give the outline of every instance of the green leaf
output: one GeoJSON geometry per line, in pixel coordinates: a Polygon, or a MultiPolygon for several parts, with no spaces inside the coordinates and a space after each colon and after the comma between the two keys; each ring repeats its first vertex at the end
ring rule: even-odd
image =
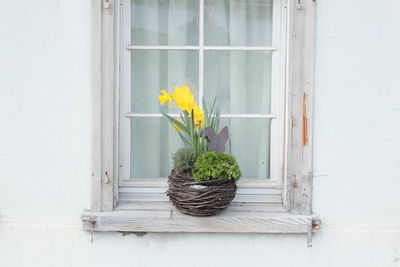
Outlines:
{"type": "Polygon", "coordinates": [[[204,96],[202,100],[203,104],[203,107],[205,119],[205,123],[208,123],[209,117],[208,111],[206,103],[204,96]]]}
{"type": "Polygon", "coordinates": [[[179,131],[177,131],[179,135],[183,141],[187,146],[191,147],[190,143],[187,139],[187,138],[182,135],[179,131]]]}
{"type": "Polygon", "coordinates": [[[210,114],[211,116],[213,114],[215,105],[216,103],[217,97],[215,97],[213,101],[213,103],[211,107],[210,114]]]}
{"type": "Polygon", "coordinates": [[[231,156],[224,153],[217,153],[213,151],[208,152],[204,153],[197,158],[193,172],[193,175],[196,181],[212,180],[217,179],[225,179],[238,181],[241,176],[240,166],[237,163],[235,158],[231,156]]]}
{"type": "Polygon", "coordinates": [[[183,123],[176,119],[172,117],[165,113],[162,113],[163,116],[169,120],[171,124],[174,124],[183,130],[183,131],[188,132],[188,129],[187,128],[183,123]]]}

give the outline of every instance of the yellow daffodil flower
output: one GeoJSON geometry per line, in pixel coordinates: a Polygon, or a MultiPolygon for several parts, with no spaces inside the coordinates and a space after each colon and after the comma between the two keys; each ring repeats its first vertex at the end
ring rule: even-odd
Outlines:
{"type": "Polygon", "coordinates": [[[205,122],[204,115],[204,111],[201,109],[196,105],[193,109],[194,117],[194,121],[196,125],[196,128],[203,127],[204,125],[204,120],[205,122]]]}
{"type": "Polygon", "coordinates": [[[184,86],[182,87],[175,87],[175,89],[171,96],[177,105],[177,106],[183,110],[186,110],[189,114],[195,105],[197,105],[194,97],[196,97],[190,91],[190,87],[188,86],[184,86]]]}
{"type": "Polygon", "coordinates": [[[169,103],[170,108],[172,108],[172,98],[170,94],[164,90],[159,91],[164,95],[162,95],[158,96],[158,97],[160,101],[160,105],[164,105],[166,102],[170,102],[169,103]]]}
{"type": "MultiPolygon", "coordinates": [[[[163,95],[159,95],[160,103],[162,106],[165,102],[169,102],[170,107],[172,107],[172,101],[176,101],[175,102],[179,108],[189,113],[190,117],[193,109],[194,116],[194,120],[196,128],[203,127],[205,121],[204,116],[204,112],[197,104],[195,100],[195,95],[191,93],[189,86],[184,86],[182,87],[175,87],[174,92],[170,95],[164,90],[160,91],[163,95]]],[[[179,131],[182,129],[173,123],[174,128],[179,131]]]]}

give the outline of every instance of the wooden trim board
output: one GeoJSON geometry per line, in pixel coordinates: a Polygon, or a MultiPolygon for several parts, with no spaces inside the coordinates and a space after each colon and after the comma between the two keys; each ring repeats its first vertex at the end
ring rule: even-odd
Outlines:
{"type": "Polygon", "coordinates": [[[128,204],[118,210],[111,212],[95,212],[87,211],[83,213],[82,217],[84,230],[93,231],[111,231],[134,232],[173,232],[242,233],[308,233],[313,227],[317,227],[316,219],[312,216],[302,215],[294,215],[289,213],[280,205],[250,204],[233,204],[220,214],[208,217],[197,217],[185,215],[176,210],[169,202],[157,205],[153,203],[128,204]]]}

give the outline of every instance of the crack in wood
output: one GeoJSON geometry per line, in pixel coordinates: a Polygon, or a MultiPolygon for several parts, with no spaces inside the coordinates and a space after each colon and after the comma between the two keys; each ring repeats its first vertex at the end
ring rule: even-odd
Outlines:
{"type": "Polygon", "coordinates": [[[309,96],[305,93],[304,92],[303,99],[303,147],[307,146],[309,142],[308,137],[308,124],[307,107],[307,96],[309,96]]]}

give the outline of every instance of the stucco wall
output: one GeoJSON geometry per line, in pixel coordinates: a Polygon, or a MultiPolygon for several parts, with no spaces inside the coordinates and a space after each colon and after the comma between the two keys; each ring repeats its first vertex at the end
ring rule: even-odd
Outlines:
{"type": "Polygon", "coordinates": [[[93,245],[90,241],[90,234],[81,230],[80,212],[90,206],[90,6],[88,0],[30,0],[10,1],[0,0],[0,219],[0,267],[29,266],[237,266],[400,266],[400,139],[399,135],[400,99],[400,2],[396,0],[338,0],[332,1],[318,0],[315,112],[314,210],[323,220],[323,229],[313,237],[313,248],[307,248],[305,235],[186,234],[148,234],[141,237],[116,233],[95,233],[93,245]]]}

